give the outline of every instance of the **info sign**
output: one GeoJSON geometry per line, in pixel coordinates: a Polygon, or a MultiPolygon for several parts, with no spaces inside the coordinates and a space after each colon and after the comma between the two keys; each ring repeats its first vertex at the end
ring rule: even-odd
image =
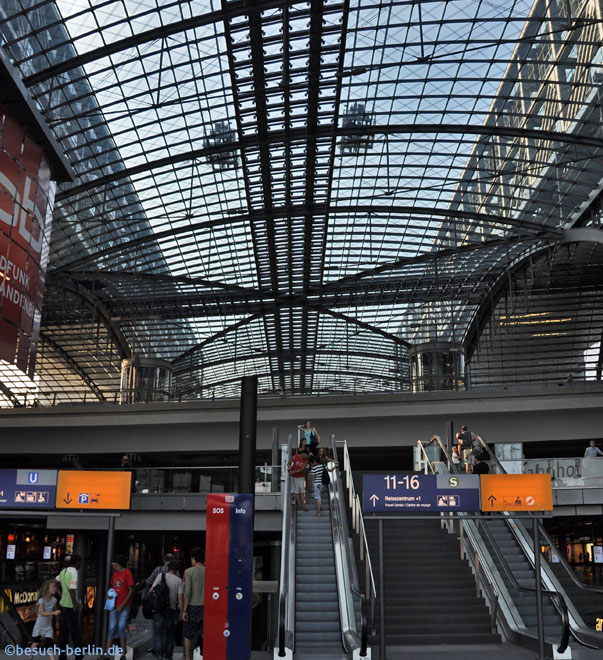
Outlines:
{"type": "Polygon", "coordinates": [[[2,469],[0,473],[0,508],[21,509],[42,508],[54,508],[57,482],[57,470],[50,470],[2,469]]]}
{"type": "Polygon", "coordinates": [[[454,511],[475,512],[480,510],[480,482],[479,475],[427,475],[413,473],[399,474],[363,474],[363,512],[368,513],[397,513],[441,511],[454,511]]]}
{"type": "Polygon", "coordinates": [[[481,495],[483,511],[534,511],[553,510],[551,474],[491,474],[481,475],[481,495]]]}
{"type": "Polygon", "coordinates": [[[204,608],[204,656],[213,660],[238,660],[251,657],[251,620],[253,553],[253,496],[249,494],[226,494],[209,493],[207,497],[206,530],[206,550],[204,608]]]}
{"type": "Polygon", "coordinates": [[[121,471],[69,471],[59,470],[58,483],[56,498],[56,508],[81,509],[124,510],[130,509],[131,480],[132,476],[131,472],[121,471]]]}

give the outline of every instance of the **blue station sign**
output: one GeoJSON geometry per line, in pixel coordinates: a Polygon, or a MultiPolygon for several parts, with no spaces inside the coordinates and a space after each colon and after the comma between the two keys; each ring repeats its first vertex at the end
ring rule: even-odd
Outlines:
{"type": "Polygon", "coordinates": [[[1,469],[0,474],[0,508],[9,509],[54,508],[56,496],[57,476],[57,470],[1,469]]]}
{"type": "Polygon", "coordinates": [[[363,513],[392,513],[456,511],[473,512],[480,511],[480,475],[427,475],[411,473],[401,474],[363,474],[363,513]]]}

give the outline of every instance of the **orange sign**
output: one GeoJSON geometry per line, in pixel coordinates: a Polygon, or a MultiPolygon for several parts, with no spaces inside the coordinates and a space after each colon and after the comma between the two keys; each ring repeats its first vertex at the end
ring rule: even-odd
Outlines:
{"type": "Polygon", "coordinates": [[[481,510],[485,512],[490,511],[553,511],[553,504],[551,478],[550,474],[487,474],[480,475],[481,495],[481,510]]]}
{"type": "Polygon", "coordinates": [[[67,471],[59,470],[58,475],[56,503],[56,508],[79,509],[115,509],[122,510],[130,508],[131,479],[131,472],[79,471],[67,471]]]}

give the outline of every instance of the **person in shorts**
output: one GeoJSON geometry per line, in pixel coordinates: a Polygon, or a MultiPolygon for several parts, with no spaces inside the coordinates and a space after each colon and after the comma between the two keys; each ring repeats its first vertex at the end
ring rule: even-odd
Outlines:
{"type": "Polygon", "coordinates": [[[126,654],[127,623],[130,606],[130,601],[134,592],[134,580],[131,572],[126,566],[127,561],[123,556],[117,555],[112,563],[113,573],[110,582],[110,587],[114,589],[117,595],[115,601],[115,608],[109,612],[109,628],[107,640],[106,655],[108,655],[108,650],[116,639],[120,639],[120,647],[124,658],[126,654]]]}
{"type": "Polygon", "coordinates": [[[200,645],[201,655],[203,651],[203,636],[204,605],[205,568],[203,564],[204,560],[203,550],[198,547],[191,550],[191,567],[184,572],[184,602],[182,611],[184,644],[184,660],[192,660],[192,652],[195,646],[194,641],[200,638],[200,645]]]}
{"type": "Polygon", "coordinates": [[[291,493],[295,495],[297,500],[298,509],[306,510],[305,497],[305,480],[308,470],[308,463],[309,457],[305,447],[305,441],[303,438],[300,446],[296,451],[295,455],[287,462],[287,469],[290,473],[291,477],[291,493]]]}
{"type": "MultiPolygon", "coordinates": [[[[36,608],[37,612],[37,618],[34,627],[32,637],[32,649],[39,646],[46,648],[53,645],[53,617],[57,616],[61,613],[57,606],[56,589],[56,581],[52,579],[48,579],[42,585],[38,593],[38,600],[36,608]]],[[[55,656],[52,652],[49,652],[48,657],[53,660],[55,656]]]]}
{"type": "Polygon", "coordinates": [[[311,469],[311,473],[313,493],[314,500],[316,501],[317,511],[316,516],[319,517],[322,515],[322,494],[323,486],[328,483],[328,472],[334,471],[339,464],[335,461],[330,461],[326,455],[324,448],[318,449],[318,456],[313,458],[313,464],[311,469]]]}

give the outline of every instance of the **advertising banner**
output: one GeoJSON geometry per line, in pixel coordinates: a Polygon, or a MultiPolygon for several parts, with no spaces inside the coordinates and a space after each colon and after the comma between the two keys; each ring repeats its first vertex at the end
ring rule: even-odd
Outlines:
{"type": "Polygon", "coordinates": [[[50,169],[41,147],[29,137],[22,126],[0,104],[0,359],[15,365],[26,374],[33,377],[39,332],[42,302],[48,256],[55,186],[50,177],[50,169]]]}

